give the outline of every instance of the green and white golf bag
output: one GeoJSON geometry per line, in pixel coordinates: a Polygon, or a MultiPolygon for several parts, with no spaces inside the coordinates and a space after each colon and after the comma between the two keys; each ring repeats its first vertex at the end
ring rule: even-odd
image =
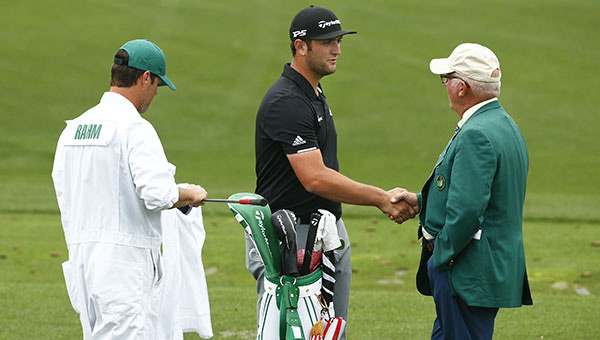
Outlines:
{"type": "MultiPolygon", "coordinates": [[[[281,275],[281,254],[279,246],[279,241],[274,232],[271,221],[271,212],[269,206],[246,205],[235,203],[229,203],[230,208],[238,222],[242,225],[258,251],[265,267],[264,282],[265,291],[260,306],[260,316],[256,340],[309,340],[312,327],[321,319],[322,307],[318,297],[321,293],[321,286],[322,272],[320,268],[307,275],[297,277],[281,275]]],[[[228,198],[232,200],[238,200],[246,198],[263,198],[259,195],[251,193],[237,193],[228,198]]]]}

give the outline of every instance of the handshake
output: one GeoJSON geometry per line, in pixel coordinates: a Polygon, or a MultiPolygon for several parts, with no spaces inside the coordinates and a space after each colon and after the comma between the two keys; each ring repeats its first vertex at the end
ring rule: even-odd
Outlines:
{"type": "Polygon", "coordinates": [[[387,201],[382,202],[381,206],[378,208],[393,221],[400,224],[407,220],[415,217],[419,212],[419,207],[417,195],[402,188],[395,188],[387,192],[387,201]]]}

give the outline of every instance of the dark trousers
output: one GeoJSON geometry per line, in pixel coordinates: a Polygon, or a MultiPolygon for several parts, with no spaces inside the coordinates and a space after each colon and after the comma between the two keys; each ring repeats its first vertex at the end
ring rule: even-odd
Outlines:
{"type": "Polygon", "coordinates": [[[437,317],[434,323],[431,340],[491,340],[493,335],[494,321],[499,308],[491,308],[467,306],[463,300],[457,296],[452,296],[448,278],[447,272],[439,270],[433,267],[433,257],[428,260],[428,274],[433,294],[436,309],[437,317]]]}

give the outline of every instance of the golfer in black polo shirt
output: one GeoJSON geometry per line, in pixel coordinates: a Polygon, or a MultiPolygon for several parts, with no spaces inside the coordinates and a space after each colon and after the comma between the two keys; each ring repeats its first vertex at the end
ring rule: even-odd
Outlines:
{"type": "MultiPolygon", "coordinates": [[[[392,205],[390,193],[379,188],[354,181],[338,172],[337,145],[337,136],[332,113],[319,82],[322,77],[335,72],[339,56],[342,36],[356,32],[342,30],[340,21],[333,12],[325,8],[311,6],[300,11],[292,21],[289,33],[293,58],[291,64],[286,64],[281,76],[267,92],[259,108],[256,121],[255,143],[257,183],[256,193],[268,199],[272,211],[285,208],[293,211],[300,220],[298,228],[298,246],[305,245],[310,214],[324,208],[336,216],[338,232],[342,241],[342,248],[335,251],[336,264],[334,305],[336,315],[347,320],[351,276],[350,245],[347,232],[341,217],[341,202],[353,204],[376,206],[388,216],[401,216],[405,219],[413,217],[415,213],[404,201],[399,205],[392,205]]],[[[263,267],[251,242],[247,242],[247,267],[257,280],[257,290],[260,297],[263,292],[263,267]]]]}

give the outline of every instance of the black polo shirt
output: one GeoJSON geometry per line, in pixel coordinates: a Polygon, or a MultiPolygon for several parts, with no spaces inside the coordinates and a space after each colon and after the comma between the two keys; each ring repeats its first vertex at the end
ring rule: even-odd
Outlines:
{"type": "Polygon", "coordinates": [[[288,160],[286,155],[320,149],[325,166],[338,171],[337,146],[337,136],[331,111],[320,86],[318,97],[311,85],[302,75],[286,64],[281,76],[267,92],[259,108],[256,119],[255,142],[256,170],[257,180],[256,193],[268,199],[272,212],[282,209],[290,209],[303,220],[318,209],[325,209],[333,213],[337,218],[341,217],[341,204],[306,191],[296,176],[288,160]]]}

